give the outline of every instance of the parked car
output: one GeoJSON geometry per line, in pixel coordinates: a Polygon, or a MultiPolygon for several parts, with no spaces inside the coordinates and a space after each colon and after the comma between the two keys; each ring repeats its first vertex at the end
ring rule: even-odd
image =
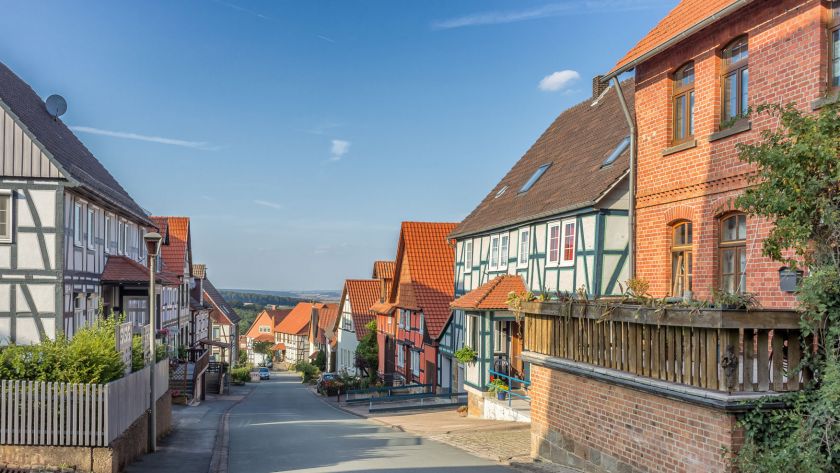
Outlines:
{"type": "Polygon", "coordinates": [[[261,367],[260,369],[259,367],[259,372],[260,380],[269,380],[270,378],[270,373],[269,369],[265,367],[261,367]]]}
{"type": "Polygon", "coordinates": [[[329,396],[337,393],[339,389],[343,384],[339,376],[334,373],[322,373],[319,377],[316,384],[316,388],[318,392],[329,396]]]}

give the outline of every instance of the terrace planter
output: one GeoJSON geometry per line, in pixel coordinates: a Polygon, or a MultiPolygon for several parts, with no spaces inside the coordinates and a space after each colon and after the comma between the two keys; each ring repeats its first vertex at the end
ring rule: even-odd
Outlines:
{"type": "Polygon", "coordinates": [[[497,391],[496,394],[498,400],[503,401],[507,399],[507,392],[505,391],[497,391]]]}

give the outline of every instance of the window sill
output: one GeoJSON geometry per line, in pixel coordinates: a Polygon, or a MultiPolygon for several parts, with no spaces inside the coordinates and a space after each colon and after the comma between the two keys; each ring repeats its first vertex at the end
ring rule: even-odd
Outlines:
{"type": "Polygon", "coordinates": [[[695,139],[690,140],[682,143],[665,149],[662,152],[662,156],[667,156],[673,154],[696,147],[697,143],[695,139]]]}
{"type": "Polygon", "coordinates": [[[728,128],[714,133],[709,136],[709,141],[712,142],[719,140],[744,132],[751,130],[751,122],[745,119],[744,120],[740,120],[728,128]]]}
{"type": "Polygon", "coordinates": [[[815,111],[820,109],[825,106],[840,102],[840,90],[835,90],[830,92],[825,96],[817,99],[811,102],[811,109],[815,111]]]}

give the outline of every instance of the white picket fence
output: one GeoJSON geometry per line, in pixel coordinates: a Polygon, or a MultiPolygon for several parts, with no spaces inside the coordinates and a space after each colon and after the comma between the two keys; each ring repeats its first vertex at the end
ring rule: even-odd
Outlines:
{"type": "MultiPolygon", "coordinates": [[[[149,376],[152,369],[148,367],[107,384],[80,384],[8,380],[0,380],[0,445],[87,446],[106,446],[128,429],[149,407],[149,376]]],[[[163,360],[155,365],[156,400],[168,391],[169,367],[168,360],[163,360]]]]}

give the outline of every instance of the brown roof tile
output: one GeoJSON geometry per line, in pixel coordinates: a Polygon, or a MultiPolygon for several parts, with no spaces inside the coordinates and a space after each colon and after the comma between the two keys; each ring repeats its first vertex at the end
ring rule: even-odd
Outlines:
{"type": "Polygon", "coordinates": [[[379,301],[381,284],[379,280],[374,279],[372,280],[346,280],[345,285],[346,296],[350,303],[352,317],[357,339],[365,337],[368,333],[366,325],[375,319],[375,312],[370,308],[379,301]]]}
{"type": "Polygon", "coordinates": [[[166,270],[180,276],[190,276],[187,274],[183,274],[184,270],[185,264],[189,264],[190,226],[189,217],[153,216],[152,220],[160,230],[165,239],[161,247],[161,256],[166,270]]]}
{"type": "MultiPolygon", "coordinates": [[[[500,228],[593,205],[617,182],[628,172],[629,151],[624,151],[610,166],[603,166],[605,160],[630,133],[614,87],[610,87],[596,104],[588,100],[572,107],[560,114],[550,126],[485,198],[454,230],[450,236],[464,236],[500,228]],[[551,164],[541,178],[526,192],[520,194],[519,190],[543,164],[551,164]]],[[[633,82],[627,80],[622,87],[632,114],[633,100],[633,82]]]]}
{"type": "MultiPolygon", "coordinates": [[[[108,257],[100,279],[105,283],[128,283],[141,284],[149,282],[149,269],[141,264],[127,257],[123,256],[112,255],[108,257]]],[[[179,285],[178,279],[170,274],[163,273],[157,273],[156,282],[167,285],[179,285]]]]}
{"type": "Polygon", "coordinates": [[[507,301],[508,295],[512,292],[519,294],[523,293],[526,289],[521,277],[513,275],[503,275],[495,278],[477,288],[452,302],[450,307],[462,309],[489,310],[504,310],[508,309],[507,301]]]}
{"type": "MultiPolygon", "coordinates": [[[[308,334],[311,320],[311,312],[313,304],[308,302],[301,302],[296,305],[287,315],[282,322],[275,327],[276,332],[294,335],[304,335],[308,334]]],[[[318,308],[323,307],[323,304],[314,304],[318,308]]]]}
{"type": "Polygon", "coordinates": [[[668,41],[697,25],[705,19],[735,4],[738,0],[683,0],[667,15],[617,63],[610,73],[613,73],[623,68],[642,56],[668,41]]]}

